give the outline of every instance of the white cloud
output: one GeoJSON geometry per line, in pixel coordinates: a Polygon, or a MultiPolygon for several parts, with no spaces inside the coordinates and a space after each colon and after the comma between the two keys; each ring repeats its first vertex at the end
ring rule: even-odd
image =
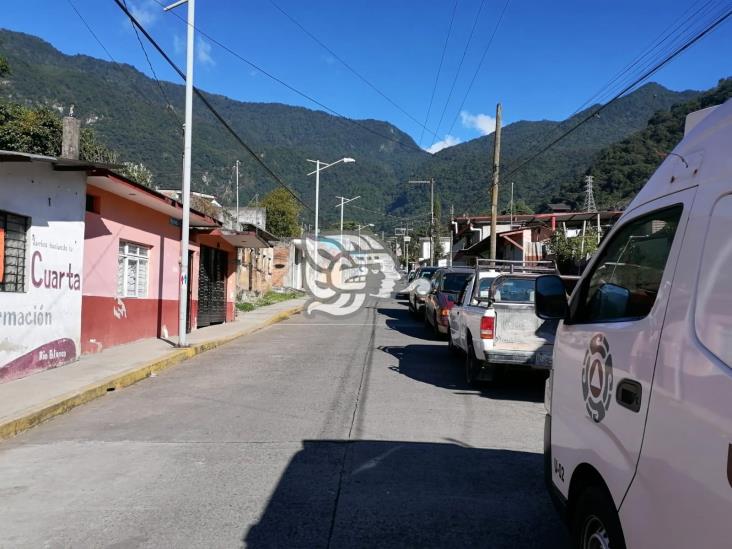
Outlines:
{"type": "Polygon", "coordinates": [[[173,46],[175,54],[179,55],[185,52],[186,48],[185,40],[177,34],[173,34],[173,46]]]}
{"type": "Polygon", "coordinates": [[[458,137],[447,134],[443,140],[436,142],[428,148],[424,149],[429,153],[433,154],[443,149],[459,144],[461,141],[458,137]]]}
{"type": "Polygon", "coordinates": [[[211,55],[211,44],[200,38],[196,42],[196,52],[197,60],[203,65],[215,65],[215,61],[211,55]]]}
{"type": "Polygon", "coordinates": [[[466,111],[461,111],[460,115],[462,124],[464,127],[478,130],[481,135],[487,135],[494,132],[496,124],[495,118],[485,114],[478,114],[474,115],[466,111]]]}
{"type": "Polygon", "coordinates": [[[162,12],[162,8],[157,3],[152,0],[128,0],[128,8],[137,21],[144,27],[148,28],[156,22],[162,12]]]}

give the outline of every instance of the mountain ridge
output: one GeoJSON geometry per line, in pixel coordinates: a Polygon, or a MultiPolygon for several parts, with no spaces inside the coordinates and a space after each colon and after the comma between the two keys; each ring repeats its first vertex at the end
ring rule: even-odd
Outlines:
{"type": "MultiPolygon", "coordinates": [[[[331,160],[352,155],[358,162],[327,171],[321,179],[321,208],[324,226],[335,221],[338,213],[327,205],[337,195],[362,197],[361,206],[395,215],[412,216],[429,212],[429,192],[405,184],[410,177],[436,177],[436,192],[446,214],[452,204],[457,212],[483,213],[489,209],[488,184],[492,172],[492,133],[444,149],[432,155],[421,149],[410,136],[391,123],[371,118],[353,121],[320,110],[274,102],[260,103],[235,100],[224,95],[204,92],[205,96],[254,151],[278,173],[307,203],[314,203],[314,183],[307,157],[331,160]]],[[[30,105],[49,105],[61,113],[74,103],[77,116],[96,130],[101,140],[119,152],[122,160],[144,163],[153,172],[156,185],[175,188],[181,171],[183,86],[165,81],[159,83],[176,112],[170,111],[156,81],[129,64],[109,62],[83,54],[66,55],[41,37],[0,29],[0,54],[6,56],[12,73],[0,83],[0,97],[30,105]]],[[[523,199],[536,209],[556,197],[571,182],[581,185],[581,177],[601,150],[643,129],[653,114],[694,97],[700,92],[690,90],[675,92],[650,82],[606,108],[599,119],[592,120],[519,172],[511,174],[523,158],[528,157],[534,143],[545,143],[549,131],[557,135],[592,110],[593,105],[565,120],[517,121],[502,128],[502,184],[499,205],[504,209],[508,201],[507,186],[513,179],[516,199],[523,199]]],[[[235,202],[231,167],[237,159],[242,160],[240,204],[270,191],[276,184],[250,159],[197,99],[194,103],[193,162],[192,188],[218,195],[223,204],[235,202]]],[[[348,215],[361,222],[383,222],[357,208],[351,208],[348,215]]]]}

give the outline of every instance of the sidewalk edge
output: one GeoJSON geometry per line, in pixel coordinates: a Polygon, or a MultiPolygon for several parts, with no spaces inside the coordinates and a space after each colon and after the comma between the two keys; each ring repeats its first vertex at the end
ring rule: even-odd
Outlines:
{"type": "Polygon", "coordinates": [[[174,350],[165,356],[147,363],[113,375],[107,378],[81,388],[59,398],[53,399],[37,408],[24,411],[21,416],[5,421],[0,425],[0,440],[8,439],[45,421],[102,396],[112,391],[129,386],[149,377],[154,373],[167,369],[204,352],[217,348],[238,338],[252,334],[301,312],[305,305],[299,305],[276,314],[258,324],[221,338],[209,340],[183,349],[174,350]]]}

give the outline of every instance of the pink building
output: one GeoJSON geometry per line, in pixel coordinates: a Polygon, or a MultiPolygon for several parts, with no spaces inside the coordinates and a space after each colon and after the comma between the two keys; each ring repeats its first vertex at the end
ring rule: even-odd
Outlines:
{"type": "MultiPolygon", "coordinates": [[[[180,276],[180,239],[182,207],[179,202],[106,170],[92,170],[87,179],[85,229],[84,272],[82,287],[81,353],[96,352],[115,345],[152,337],[171,338],[178,334],[178,307],[180,276]]],[[[190,210],[191,242],[189,248],[189,330],[214,323],[234,320],[234,311],[236,258],[235,247],[222,235],[218,221],[202,213],[190,210]]]]}

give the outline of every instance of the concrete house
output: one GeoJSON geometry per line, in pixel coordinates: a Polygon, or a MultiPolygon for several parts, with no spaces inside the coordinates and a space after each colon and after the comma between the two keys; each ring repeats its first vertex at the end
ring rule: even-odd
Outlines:
{"type": "Polygon", "coordinates": [[[75,360],[81,352],[81,317],[84,247],[84,212],[87,163],[24,153],[0,151],[0,383],[21,377],[75,360]]]}

